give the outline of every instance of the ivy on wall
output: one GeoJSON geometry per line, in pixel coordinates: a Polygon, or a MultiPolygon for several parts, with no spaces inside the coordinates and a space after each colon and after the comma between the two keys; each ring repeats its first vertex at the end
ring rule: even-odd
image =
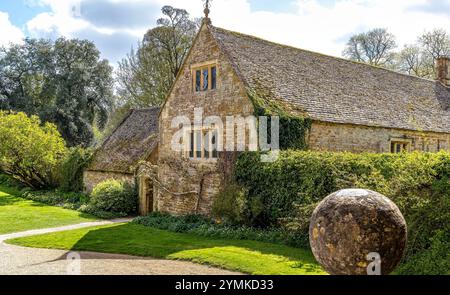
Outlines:
{"type": "MultiPolygon", "coordinates": [[[[272,99],[269,93],[264,94],[264,91],[249,91],[248,95],[254,106],[256,116],[278,116],[280,121],[279,136],[280,146],[281,150],[286,150],[290,149],[299,150],[308,150],[308,144],[307,137],[311,129],[312,123],[312,119],[299,115],[295,115],[286,111],[286,108],[279,103],[272,99]]],[[[270,129],[270,120],[268,125],[270,129]]],[[[270,139],[270,131],[268,134],[270,139]]]]}

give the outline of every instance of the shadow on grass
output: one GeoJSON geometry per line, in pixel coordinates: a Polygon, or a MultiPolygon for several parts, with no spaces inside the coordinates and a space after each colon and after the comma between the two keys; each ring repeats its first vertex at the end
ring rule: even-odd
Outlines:
{"type": "Polygon", "coordinates": [[[274,269],[280,268],[279,272],[295,273],[296,270],[308,274],[320,273],[321,269],[309,250],[288,247],[281,245],[265,243],[255,241],[212,239],[194,235],[169,232],[133,224],[123,224],[110,227],[95,229],[89,231],[72,245],[71,251],[86,251],[123,254],[145,257],[186,260],[218,266],[250,273],[254,273],[252,269],[271,271],[271,264],[275,264],[274,269]]]}
{"type": "Polygon", "coordinates": [[[0,185],[0,206],[10,206],[24,201],[24,199],[19,198],[20,192],[15,188],[10,187],[2,185],[0,185]]]}
{"type": "MultiPolygon", "coordinates": [[[[35,207],[39,208],[44,207],[57,207],[59,206],[51,205],[19,197],[20,193],[19,192],[14,190],[14,189],[7,190],[2,187],[1,189],[0,187],[0,207],[4,206],[25,205],[29,207],[35,207]]],[[[85,216],[80,215],[80,217],[90,218],[94,217],[87,214],[84,214],[85,216]]]]}
{"type": "Polygon", "coordinates": [[[24,204],[26,203],[27,205],[35,207],[43,207],[48,205],[30,200],[20,197],[21,193],[17,188],[0,185],[0,206],[11,206],[16,205],[21,203],[24,204]]]}
{"type": "Polygon", "coordinates": [[[0,206],[9,206],[25,201],[21,199],[20,199],[9,194],[4,193],[0,192],[0,206]]]}
{"type": "MultiPolygon", "coordinates": [[[[60,206],[42,203],[43,202],[34,201],[20,197],[21,193],[17,188],[5,186],[0,184],[0,207],[5,206],[23,205],[27,207],[43,208],[47,207],[52,208],[50,207],[65,209],[60,206]]],[[[84,213],[79,213],[79,217],[82,218],[96,220],[100,220],[104,219],[82,212],[84,213]]],[[[70,210],[69,208],[64,210],[70,210]]]]}

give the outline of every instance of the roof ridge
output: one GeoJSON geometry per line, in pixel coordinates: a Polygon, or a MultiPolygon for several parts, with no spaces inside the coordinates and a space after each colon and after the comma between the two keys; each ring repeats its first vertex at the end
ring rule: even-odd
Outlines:
{"type": "Polygon", "coordinates": [[[284,44],[269,40],[259,37],[243,33],[222,28],[213,26],[209,26],[214,30],[221,30],[227,33],[236,34],[240,36],[245,37],[264,42],[278,46],[289,48],[294,50],[299,51],[305,52],[333,59],[368,67],[389,72],[395,74],[402,76],[420,80],[433,83],[439,83],[439,81],[431,79],[415,76],[403,73],[393,70],[378,66],[367,64],[362,62],[354,61],[341,57],[334,56],[310,50],[300,48],[290,45],[284,44]]]}

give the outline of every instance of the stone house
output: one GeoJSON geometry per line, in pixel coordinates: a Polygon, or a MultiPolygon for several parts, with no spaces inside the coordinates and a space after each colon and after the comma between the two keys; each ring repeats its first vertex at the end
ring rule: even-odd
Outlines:
{"type": "MultiPolygon", "coordinates": [[[[159,108],[150,108],[148,109],[131,110],[119,125],[97,150],[94,155],[91,163],[84,173],[84,183],[86,192],[91,193],[95,186],[103,181],[112,179],[128,182],[133,185],[137,182],[141,183],[140,188],[147,188],[146,191],[153,197],[151,189],[153,186],[148,178],[139,178],[137,173],[141,162],[144,162],[156,164],[158,151],[158,120],[159,108]]],[[[141,202],[140,209],[141,214],[146,214],[150,210],[145,202],[141,202]]],[[[153,204],[150,205],[152,210],[153,204]]]]}
{"type": "Polygon", "coordinates": [[[419,78],[384,69],[274,43],[250,36],[214,27],[207,17],[201,28],[161,111],[159,118],[159,152],[156,173],[160,186],[154,188],[154,210],[175,214],[210,213],[214,198],[223,186],[233,160],[228,151],[218,152],[211,148],[211,139],[205,130],[190,129],[190,134],[184,138],[188,147],[185,151],[174,151],[173,146],[173,137],[179,129],[173,126],[173,119],[184,116],[195,122],[194,109],[202,108],[203,117],[216,116],[225,122],[227,115],[247,117],[256,113],[254,96],[262,97],[267,106],[274,102],[285,113],[309,118],[312,122],[305,139],[310,150],[322,151],[376,152],[429,151],[450,150],[450,59],[442,58],[437,62],[438,81],[419,78]]]}
{"type": "MultiPolygon", "coordinates": [[[[260,109],[273,109],[289,116],[307,118],[310,123],[303,139],[310,150],[389,153],[417,150],[431,152],[450,149],[450,58],[440,58],[437,64],[437,80],[422,79],[388,70],[279,44],[212,26],[210,20],[206,18],[158,116],[159,123],[155,124],[156,110],[145,111],[148,122],[138,119],[141,125],[137,125],[129,118],[103,146],[85,177],[89,189],[99,180],[111,177],[125,177],[130,180],[137,175],[140,179],[141,214],[154,210],[178,215],[189,214],[210,214],[215,196],[224,186],[231,173],[236,153],[234,147],[218,150],[219,140],[225,146],[231,142],[236,142],[237,134],[232,138],[219,136],[217,125],[197,127],[196,118],[200,109],[202,118],[211,117],[225,122],[231,116],[244,118],[259,114],[260,109]],[[124,135],[132,129],[136,142],[124,135]],[[148,165],[135,166],[142,159],[149,159],[148,165]],[[188,120],[189,128],[185,128],[184,120],[188,120]],[[181,149],[174,149],[174,145],[180,144],[181,149]],[[177,139],[181,133],[182,141],[177,139]]],[[[247,137],[244,145],[248,146],[250,141],[247,137]]]]}

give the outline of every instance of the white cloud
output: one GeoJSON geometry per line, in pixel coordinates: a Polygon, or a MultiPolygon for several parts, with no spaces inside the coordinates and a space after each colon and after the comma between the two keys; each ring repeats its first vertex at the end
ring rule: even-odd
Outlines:
{"type": "MultiPolygon", "coordinates": [[[[254,35],[277,42],[332,55],[339,56],[351,34],[377,27],[386,28],[396,35],[400,46],[414,42],[423,31],[439,27],[450,29],[450,13],[442,13],[440,8],[450,5],[450,0],[339,0],[332,3],[319,0],[293,0],[292,10],[284,12],[252,11],[250,0],[213,0],[211,16],[214,25],[233,30],[254,35]]],[[[188,10],[194,18],[202,16],[203,7],[201,0],[71,0],[39,0],[53,11],[38,15],[27,24],[28,31],[35,35],[55,33],[69,37],[84,36],[90,35],[104,38],[121,36],[126,43],[141,38],[145,31],[154,26],[159,15],[159,8],[165,5],[170,5],[188,10]],[[82,2],[80,11],[76,10],[76,4],[82,2]],[[80,12],[81,17],[76,17],[74,13],[80,12]]],[[[121,52],[135,44],[125,44],[115,54],[124,56],[126,52],[121,52]]],[[[104,43],[117,45],[119,40],[104,43]]],[[[109,57],[114,60],[119,57],[109,57]]]]}
{"type": "Polygon", "coordinates": [[[11,43],[21,43],[24,36],[23,32],[12,24],[9,19],[9,14],[5,12],[0,12],[0,46],[7,46],[11,43]]]}
{"type": "MultiPolygon", "coordinates": [[[[400,46],[409,43],[413,43],[422,32],[438,27],[450,29],[450,14],[433,13],[425,9],[419,10],[410,8],[428,4],[426,0],[345,0],[337,1],[332,5],[325,5],[316,0],[296,0],[296,10],[289,12],[252,12],[246,0],[218,0],[213,2],[212,17],[213,24],[223,27],[254,35],[277,42],[324,53],[339,56],[343,49],[350,35],[359,32],[378,27],[386,28],[396,36],[400,46]]],[[[446,2],[450,4],[450,0],[440,0],[446,2]]]]}
{"type": "Polygon", "coordinates": [[[70,37],[72,33],[89,27],[89,23],[79,18],[77,14],[80,1],[74,0],[61,0],[57,1],[51,0],[40,0],[39,4],[48,6],[51,8],[51,12],[47,12],[39,14],[29,21],[26,26],[29,33],[34,36],[47,36],[51,34],[55,34],[70,37]]]}

